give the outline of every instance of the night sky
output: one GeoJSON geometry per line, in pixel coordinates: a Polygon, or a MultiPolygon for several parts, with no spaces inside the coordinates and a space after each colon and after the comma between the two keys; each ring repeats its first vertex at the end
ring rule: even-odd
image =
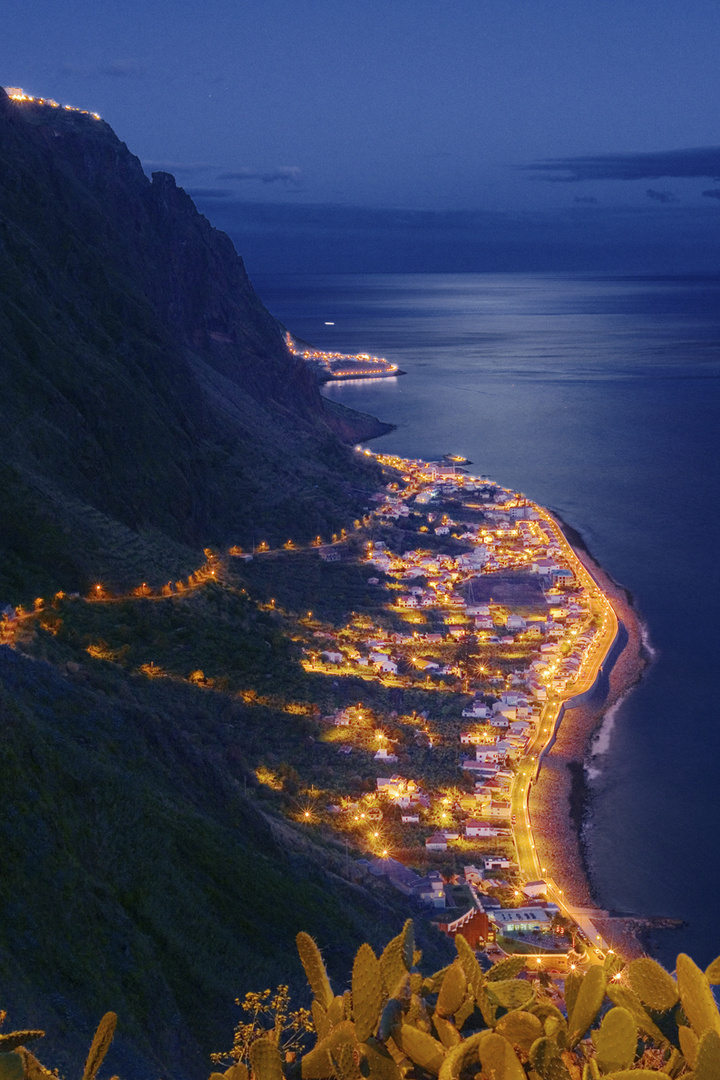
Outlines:
{"type": "Polygon", "coordinates": [[[0,82],[101,113],[149,171],[170,170],[214,223],[230,232],[252,270],[410,270],[597,269],[637,272],[716,271],[720,246],[720,89],[717,72],[720,49],[720,4],[709,0],[492,0],[214,0],[147,0],[142,4],[74,0],[69,6],[38,0],[3,11],[0,82]]]}

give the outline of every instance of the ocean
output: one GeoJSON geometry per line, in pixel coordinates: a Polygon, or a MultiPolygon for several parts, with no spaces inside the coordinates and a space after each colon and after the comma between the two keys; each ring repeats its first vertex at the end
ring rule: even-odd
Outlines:
{"type": "Polygon", "coordinates": [[[589,750],[585,768],[590,793],[583,835],[594,894],[599,905],[624,912],[671,916],[686,920],[687,928],[654,935],[654,954],[672,969],[678,951],[687,951],[703,966],[720,953],[717,898],[720,894],[720,512],[720,277],[649,278],[542,274],[265,276],[254,281],[264,302],[292,333],[320,348],[385,356],[408,374],[393,379],[338,383],[322,389],[326,396],[395,424],[396,430],[372,442],[373,448],[432,459],[450,451],[470,458],[470,472],[483,473],[551,508],[581,533],[591,552],[615,580],[630,590],[645,627],[653,661],[641,683],[607,715],[589,750]]]}

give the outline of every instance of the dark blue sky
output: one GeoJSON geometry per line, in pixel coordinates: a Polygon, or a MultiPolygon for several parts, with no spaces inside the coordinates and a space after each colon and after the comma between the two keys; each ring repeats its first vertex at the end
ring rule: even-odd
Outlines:
{"type": "Polygon", "coordinates": [[[418,269],[485,269],[618,264],[663,269],[713,269],[720,231],[720,109],[717,58],[720,54],[720,4],[708,0],[491,0],[231,0],[147,0],[143,3],[38,0],[3,11],[1,83],[98,111],[147,166],[172,171],[210,218],[229,231],[260,269],[339,269],[396,269],[402,251],[418,269]],[[334,207],[334,229],[311,251],[312,230],[328,203],[334,207]]]}

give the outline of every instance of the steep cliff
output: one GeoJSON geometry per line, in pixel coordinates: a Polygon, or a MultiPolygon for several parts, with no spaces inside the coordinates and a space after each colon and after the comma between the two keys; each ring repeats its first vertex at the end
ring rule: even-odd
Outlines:
{"type": "Polygon", "coordinates": [[[200,546],[303,537],[337,528],[355,514],[373,474],[336,438],[356,439],[368,420],[326,409],[311,372],[285,348],[282,329],[260,302],[228,237],[211,226],[169,174],[157,173],[148,181],[138,161],[100,118],[43,103],[12,100],[0,89],[0,421],[3,451],[0,466],[0,599],[19,600],[29,589],[78,588],[97,577],[118,585],[180,573],[196,563],[200,546]]]}

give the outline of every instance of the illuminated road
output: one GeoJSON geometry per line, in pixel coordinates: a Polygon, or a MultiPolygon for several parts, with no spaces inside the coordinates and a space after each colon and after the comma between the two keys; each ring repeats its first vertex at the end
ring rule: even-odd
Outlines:
{"type": "MultiPolygon", "coordinates": [[[[563,890],[558,883],[549,880],[538,856],[529,811],[529,796],[532,785],[537,778],[542,762],[557,729],[563,704],[589,691],[595,683],[601,667],[615,640],[618,630],[618,620],[614,609],[594,578],[580,560],[568,542],[554,518],[541,507],[534,505],[535,512],[551,527],[568,563],[590,600],[590,612],[599,624],[598,631],[586,651],[581,667],[570,685],[561,693],[550,693],[541,714],[536,736],[519,767],[511,794],[511,806],[513,835],[521,878],[527,881],[544,879],[549,885],[549,895],[582,930],[596,948],[607,949],[607,944],[600,936],[584,911],[568,906],[563,890]]],[[[571,722],[566,715],[564,723],[571,722]]]]}

